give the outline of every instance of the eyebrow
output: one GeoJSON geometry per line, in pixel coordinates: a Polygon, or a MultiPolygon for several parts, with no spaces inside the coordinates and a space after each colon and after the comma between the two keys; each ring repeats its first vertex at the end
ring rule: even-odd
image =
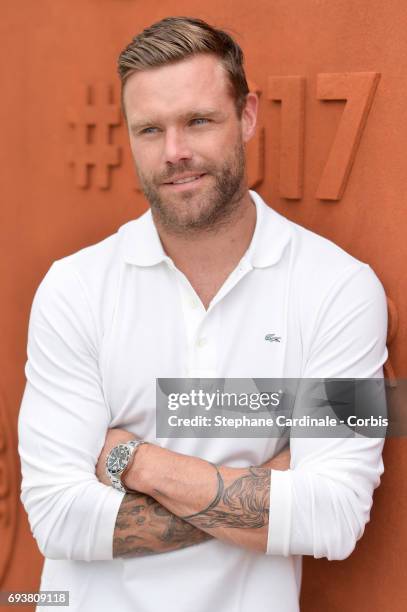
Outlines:
{"type": "MultiPolygon", "coordinates": [[[[213,109],[199,109],[194,111],[190,111],[182,114],[178,116],[178,120],[185,121],[200,117],[205,118],[221,118],[225,116],[223,112],[213,109]]],[[[140,121],[130,121],[130,130],[135,132],[147,127],[158,125],[160,122],[154,119],[148,120],[149,119],[144,119],[140,121]]]]}

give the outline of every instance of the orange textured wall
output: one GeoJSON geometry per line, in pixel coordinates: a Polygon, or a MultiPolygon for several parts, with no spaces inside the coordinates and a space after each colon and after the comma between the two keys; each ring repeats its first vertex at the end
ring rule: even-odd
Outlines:
{"type": "MultiPolygon", "coordinates": [[[[245,51],[247,71],[252,89],[260,94],[261,108],[257,137],[248,147],[250,182],[273,207],[295,221],[337,242],[354,256],[370,264],[381,279],[391,302],[390,360],[385,371],[391,379],[407,377],[407,279],[403,268],[407,260],[405,175],[407,108],[407,4],[402,0],[286,0],[170,1],[142,3],[137,0],[19,0],[3,0],[0,24],[2,46],[0,111],[1,115],[1,257],[0,434],[0,590],[37,590],[43,560],[31,535],[25,514],[19,501],[19,468],[16,447],[16,423],[23,388],[27,324],[33,293],[52,261],[115,232],[117,227],[145,210],[146,205],[136,185],[126,135],[119,111],[119,89],[115,71],[116,57],[123,46],[146,25],[171,14],[199,16],[235,35],[245,51]]],[[[342,563],[305,558],[302,603],[304,612],[400,612],[407,609],[407,485],[403,476],[407,468],[407,447],[405,439],[386,441],[385,473],[366,532],[353,555],[342,563]]]]}

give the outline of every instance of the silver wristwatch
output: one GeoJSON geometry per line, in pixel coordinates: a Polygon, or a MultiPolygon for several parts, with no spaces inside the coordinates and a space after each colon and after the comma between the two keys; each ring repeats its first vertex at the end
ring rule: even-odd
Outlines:
{"type": "Polygon", "coordinates": [[[112,486],[122,492],[132,492],[124,484],[122,480],[127,471],[129,470],[133,462],[137,448],[145,442],[142,440],[131,440],[126,443],[121,443],[112,448],[106,459],[106,473],[112,484],[112,486]]]}

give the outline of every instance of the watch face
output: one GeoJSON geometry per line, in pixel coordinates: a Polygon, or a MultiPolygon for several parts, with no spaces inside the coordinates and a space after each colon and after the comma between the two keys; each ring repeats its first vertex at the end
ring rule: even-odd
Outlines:
{"type": "Polygon", "coordinates": [[[130,451],[126,446],[122,445],[118,445],[117,447],[113,448],[108,457],[107,462],[107,468],[110,473],[114,475],[122,472],[127,465],[130,455],[130,451]]]}

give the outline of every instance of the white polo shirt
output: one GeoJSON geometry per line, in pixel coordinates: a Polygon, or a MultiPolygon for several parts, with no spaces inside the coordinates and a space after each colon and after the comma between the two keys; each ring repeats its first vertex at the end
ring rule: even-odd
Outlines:
{"type": "Polygon", "coordinates": [[[117,233],[51,265],[34,298],[29,327],[27,382],[19,419],[19,449],[23,474],[21,498],[40,550],[46,558],[40,588],[70,590],[70,611],[171,612],[293,612],[298,610],[302,554],[341,560],[351,553],[369,518],[373,492],[382,474],[382,440],[361,438],[291,438],[291,468],[285,472],[272,470],[268,546],[267,554],[258,554],[215,539],[177,551],[142,557],[112,559],[113,526],[124,494],[98,482],[94,469],[109,427],[121,427],[146,440],[186,454],[233,467],[256,466],[277,453],[285,441],[265,438],[155,438],[155,379],[161,377],[293,378],[298,377],[380,377],[386,357],[387,310],[384,290],[371,268],[329,241],[293,223],[268,207],[256,192],[250,191],[258,219],[249,249],[213,299],[207,312],[190,284],[163,250],[150,211],[121,227],[117,233]],[[264,341],[267,334],[277,334],[281,342],[264,341]]]}

